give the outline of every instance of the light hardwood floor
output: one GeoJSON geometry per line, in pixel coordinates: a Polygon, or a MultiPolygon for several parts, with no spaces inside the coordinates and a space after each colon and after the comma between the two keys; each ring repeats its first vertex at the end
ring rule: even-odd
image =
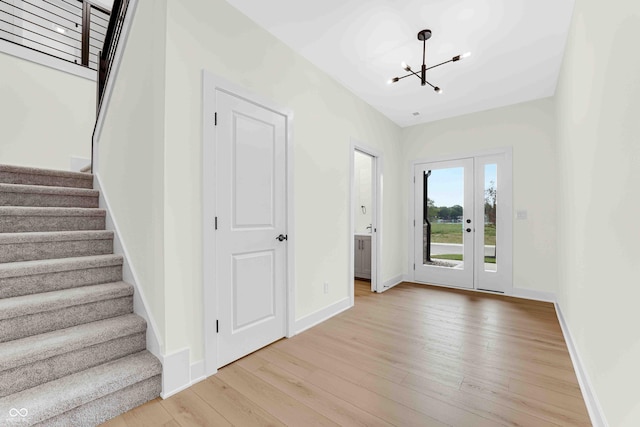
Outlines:
{"type": "Polygon", "coordinates": [[[217,374],[166,400],[157,399],[103,424],[110,427],[165,426],[312,426],[316,425],[427,426],[591,426],[556,315],[552,304],[404,283],[382,294],[370,293],[370,282],[356,281],[356,303],[355,307],[291,339],[283,339],[221,369],[217,374]]]}

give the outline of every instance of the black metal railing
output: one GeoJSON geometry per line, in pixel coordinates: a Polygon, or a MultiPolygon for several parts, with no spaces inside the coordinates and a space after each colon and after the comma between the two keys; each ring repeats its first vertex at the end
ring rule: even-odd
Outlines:
{"type": "Polygon", "coordinates": [[[106,36],[110,14],[109,11],[87,0],[0,0],[0,39],[59,58],[63,60],[96,70],[98,69],[99,54],[106,36]]]}
{"type": "Polygon", "coordinates": [[[112,67],[113,62],[123,28],[123,26],[129,4],[129,0],[114,0],[112,11],[104,41],[103,47],[100,53],[99,58],[97,97],[97,111],[99,113],[103,95],[112,67]]]}

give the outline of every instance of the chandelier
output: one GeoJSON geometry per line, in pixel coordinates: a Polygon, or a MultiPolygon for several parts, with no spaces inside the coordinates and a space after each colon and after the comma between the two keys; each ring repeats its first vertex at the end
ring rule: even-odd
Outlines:
{"type": "Polygon", "coordinates": [[[410,66],[403,61],[401,65],[404,70],[410,73],[401,77],[395,77],[389,80],[387,84],[392,84],[397,82],[400,80],[413,75],[419,78],[422,86],[429,85],[439,94],[443,92],[441,88],[432,84],[426,80],[426,72],[432,69],[451,62],[455,62],[468,57],[472,54],[469,52],[455,56],[451,59],[430,67],[427,67],[425,62],[426,56],[426,41],[431,37],[432,33],[428,28],[417,33],[417,39],[423,42],[423,59],[420,74],[412,70],[410,66]]]}

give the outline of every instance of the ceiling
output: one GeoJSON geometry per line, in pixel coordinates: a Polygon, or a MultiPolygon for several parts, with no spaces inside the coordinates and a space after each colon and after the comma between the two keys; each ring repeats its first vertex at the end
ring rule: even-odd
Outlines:
{"type": "Polygon", "coordinates": [[[408,126],[550,96],[554,94],[573,8],[574,0],[332,0],[311,1],[290,0],[226,0],[232,5],[400,126],[408,126]],[[391,85],[387,84],[389,78],[406,74],[400,65],[403,60],[418,71],[422,61],[422,43],[415,37],[421,29],[431,29],[434,35],[427,42],[427,66],[434,65],[468,51],[473,53],[470,57],[427,72],[427,80],[443,89],[443,94],[437,94],[428,86],[422,87],[418,78],[408,78],[391,85]]]}

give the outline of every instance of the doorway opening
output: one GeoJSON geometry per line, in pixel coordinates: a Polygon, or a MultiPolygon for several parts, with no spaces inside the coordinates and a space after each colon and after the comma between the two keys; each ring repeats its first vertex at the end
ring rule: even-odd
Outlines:
{"type": "Polygon", "coordinates": [[[381,232],[380,225],[380,216],[381,160],[380,155],[373,150],[352,141],[351,160],[351,228],[349,237],[351,249],[350,276],[349,280],[353,287],[350,293],[353,304],[355,288],[359,293],[367,288],[372,292],[380,292],[379,283],[379,249],[381,232]]]}

